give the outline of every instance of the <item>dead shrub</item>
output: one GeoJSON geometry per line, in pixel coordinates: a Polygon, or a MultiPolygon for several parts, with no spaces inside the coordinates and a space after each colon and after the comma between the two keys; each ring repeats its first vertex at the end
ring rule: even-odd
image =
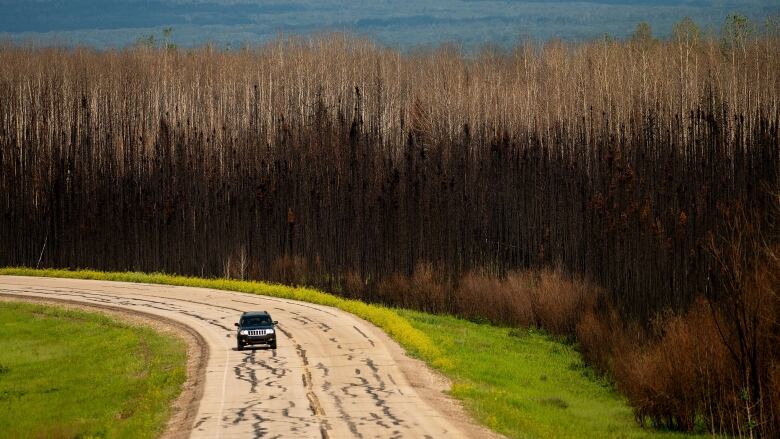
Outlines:
{"type": "Polygon", "coordinates": [[[714,414],[724,409],[722,405],[734,401],[734,393],[724,400],[724,387],[733,389],[734,368],[711,313],[709,304],[701,299],[689,312],[683,315],[661,317],[658,321],[651,340],[642,346],[623,346],[614,352],[614,377],[620,389],[628,398],[640,423],[650,423],[654,426],[685,431],[692,431],[698,419],[708,419],[713,426],[714,414]]]}
{"type": "Polygon", "coordinates": [[[411,294],[411,286],[408,278],[400,273],[395,273],[388,278],[382,279],[377,285],[375,289],[375,297],[376,301],[389,305],[395,305],[402,306],[401,304],[406,302],[411,294]]]}
{"type": "Polygon", "coordinates": [[[459,314],[471,320],[486,319],[495,322],[508,323],[508,307],[504,306],[496,306],[497,300],[502,290],[500,281],[496,278],[479,271],[473,271],[464,275],[460,280],[455,293],[455,297],[456,309],[459,314]]]}
{"type": "Polygon", "coordinates": [[[780,413],[775,409],[778,396],[770,386],[771,380],[770,373],[780,361],[780,265],[777,229],[772,229],[772,224],[762,226],[754,211],[738,210],[730,220],[730,235],[726,241],[711,241],[711,251],[716,261],[718,270],[714,273],[716,285],[722,287],[712,302],[712,314],[733,366],[734,383],[723,389],[735,396],[726,399],[735,401],[733,408],[726,407],[722,416],[728,433],[741,435],[775,437],[780,433],[780,413]]]}
{"type": "Polygon", "coordinates": [[[580,319],[576,329],[576,336],[582,354],[586,361],[595,369],[601,373],[613,373],[612,359],[615,351],[621,351],[623,346],[629,342],[630,338],[625,327],[616,311],[612,308],[600,313],[595,309],[586,310],[580,319]]]}
{"type": "Polygon", "coordinates": [[[448,309],[448,303],[447,284],[436,276],[436,272],[432,264],[420,263],[410,278],[397,272],[389,278],[383,279],[377,286],[376,290],[379,301],[386,304],[432,312],[442,312],[448,309]]]}
{"type": "Polygon", "coordinates": [[[576,336],[577,324],[583,314],[594,308],[599,297],[602,293],[601,289],[578,277],[568,277],[560,270],[542,270],[535,277],[534,287],[530,289],[530,297],[534,313],[540,326],[557,335],[567,337],[572,337],[576,336]]]}
{"type": "Polygon", "coordinates": [[[462,277],[455,292],[455,309],[457,313],[471,319],[484,319],[496,323],[520,326],[536,326],[544,328],[557,335],[571,337],[576,336],[576,326],[583,314],[594,307],[602,290],[579,278],[568,277],[559,270],[545,270],[540,272],[526,271],[512,271],[502,279],[484,270],[472,270],[462,277]]]}
{"type": "Polygon", "coordinates": [[[285,255],[275,259],[271,266],[269,278],[270,281],[289,285],[307,285],[307,262],[305,258],[301,256],[293,256],[285,255]]]}
{"type": "Polygon", "coordinates": [[[502,287],[498,293],[500,302],[506,306],[511,311],[511,315],[507,322],[514,325],[523,326],[538,326],[538,319],[533,309],[533,304],[531,298],[531,290],[533,287],[533,277],[531,273],[527,271],[511,271],[507,276],[505,280],[501,283],[502,287]]]}
{"type": "Polygon", "coordinates": [[[502,280],[493,275],[481,270],[474,270],[464,275],[461,279],[455,292],[455,306],[458,313],[472,320],[479,320],[483,319],[498,323],[519,326],[530,326],[535,324],[535,319],[531,307],[528,290],[530,286],[524,273],[517,272],[512,274],[506,279],[502,280]]]}
{"type": "Polygon", "coordinates": [[[264,279],[266,272],[262,263],[258,258],[251,258],[249,262],[247,270],[247,279],[264,279]]]}
{"type": "Polygon", "coordinates": [[[353,299],[359,299],[363,298],[366,286],[366,285],[359,273],[353,271],[349,271],[342,277],[342,292],[345,297],[353,299]]]}
{"type": "Polygon", "coordinates": [[[410,307],[430,312],[441,312],[447,309],[447,287],[445,282],[437,277],[436,272],[441,273],[443,270],[435,270],[432,264],[418,264],[412,277],[411,284],[411,296],[407,303],[410,307]]]}
{"type": "Polygon", "coordinates": [[[670,429],[689,431],[701,426],[714,433],[744,437],[777,437],[780,430],[780,315],[780,249],[770,227],[762,230],[759,221],[743,211],[737,210],[732,217],[729,236],[709,242],[716,268],[712,272],[712,290],[707,298],[699,298],[685,313],[658,315],[650,331],[633,338],[630,343],[614,341],[607,333],[611,329],[602,315],[586,315],[578,326],[578,336],[589,359],[611,357],[613,376],[619,388],[628,398],[639,422],[670,429]],[[611,353],[598,347],[599,339],[611,345],[611,353]]]}
{"type": "MultiPolygon", "coordinates": [[[[780,372],[780,350],[777,343],[780,337],[777,291],[780,267],[761,264],[743,279],[745,288],[736,293],[737,297],[728,299],[729,308],[702,298],[685,314],[661,316],[643,342],[631,344],[612,342],[613,376],[621,392],[628,397],[638,421],[659,427],[692,432],[698,420],[711,432],[740,436],[775,437],[780,420],[780,372]]],[[[598,317],[586,316],[578,327],[581,343],[591,349],[598,344],[589,338],[599,328],[598,317]]],[[[590,359],[604,355],[586,351],[590,359]]]]}

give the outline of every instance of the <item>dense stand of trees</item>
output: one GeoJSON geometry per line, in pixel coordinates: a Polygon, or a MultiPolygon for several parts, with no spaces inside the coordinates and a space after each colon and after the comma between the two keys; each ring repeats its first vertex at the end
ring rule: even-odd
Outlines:
{"type": "Polygon", "coordinates": [[[450,48],[404,55],[338,36],[314,41],[286,41],[234,53],[205,48],[191,51],[139,48],[115,52],[0,47],[0,264],[176,272],[196,275],[269,277],[283,255],[301,266],[302,281],[339,291],[347,275],[370,288],[395,273],[411,274],[420,263],[430,263],[441,278],[453,282],[469,269],[482,268],[501,275],[512,269],[555,265],[589,277],[609,291],[625,311],[641,318],[668,306],[679,308],[713,287],[709,280],[714,264],[707,246],[735,208],[761,212],[769,222],[770,188],[777,187],[780,105],[780,44],[771,37],[736,41],[731,45],[687,33],[672,41],[595,42],[573,46],[557,42],[466,58],[450,48]]]}

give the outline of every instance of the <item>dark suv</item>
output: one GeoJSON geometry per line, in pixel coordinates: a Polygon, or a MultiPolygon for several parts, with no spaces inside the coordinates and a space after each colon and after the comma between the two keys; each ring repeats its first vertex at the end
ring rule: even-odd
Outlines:
{"type": "Polygon", "coordinates": [[[234,324],[237,328],[237,350],[241,351],[245,346],[250,345],[264,344],[273,349],[277,349],[277,342],[276,333],[274,325],[278,323],[271,318],[267,311],[254,311],[252,312],[244,312],[241,317],[240,322],[234,324]]]}

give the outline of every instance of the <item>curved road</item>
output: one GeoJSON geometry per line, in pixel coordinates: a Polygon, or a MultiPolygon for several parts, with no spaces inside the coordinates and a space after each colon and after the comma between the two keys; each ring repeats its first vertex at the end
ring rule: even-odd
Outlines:
{"type": "Polygon", "coordinates": [[[86,280],[0,276],[0,294],[75,301],[88,305],[117,307],[173,320],[189,327],[201,334],[209,349],[203,393],[190,437],[226,438],[231,437],[348,438],[451,438],[466,437],[456,426],[458,420],[449,419],[425,400],[410,383],[398,362],[405,361],[400,348],[376,327],[350,314],[332,308],[277,298],[196,288],[86,280]],[[278,349],[235,350],[235,323],[242,311],[267,309],[279,323],[278,349]]]}

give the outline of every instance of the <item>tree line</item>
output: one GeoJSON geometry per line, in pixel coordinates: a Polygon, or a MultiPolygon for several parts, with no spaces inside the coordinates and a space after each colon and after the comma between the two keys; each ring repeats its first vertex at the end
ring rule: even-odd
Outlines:
{"type": "MultiPolygon", "coordinates": [[[[290,39],[238,51],[139,47],[115,51],[35,49],[5,44],[0,52],[0,264],[175,272],[180,274],[281,279],[341,291],[356,284],[370,301],[378,283],[396,274],[411,276],[422,263],[430,265],[440,281],[453,286],[468,270],[481,269],[500,277],[515,269],[554,267],[585,276],[606,289],[626,315],[644,319],[665,308],[684,309],[698,294],[720,294],[711,279],[716,266],[708,246],[737,210],[749,210],[769,225],[772,193],[778,182],[778,125],[780,89],[780,47],[776,36],[730,30],[729,38],[704,38],[687,22],[670,42],[648,39],[519,45],[509,52],[486,50],[470,58],[451,47],[406,54],[340,35],[311,40],[290,39]]],[[[454,298],[446,293],[432,309],[453,310],[454,298]]]]}

